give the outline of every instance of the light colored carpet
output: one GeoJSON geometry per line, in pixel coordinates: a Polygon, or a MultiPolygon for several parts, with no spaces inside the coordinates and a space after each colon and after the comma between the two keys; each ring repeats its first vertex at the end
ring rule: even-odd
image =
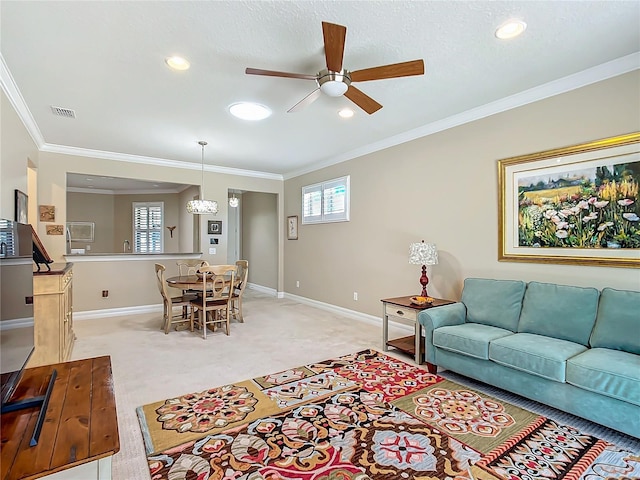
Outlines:
{"type": "MultiPolygon", "coordinates": [[[[77,337],[72,360],[110,354],[113,368],[120,437],[120,452],[113,457],[113,480],[150,480],[142,439],[135,411],[136,407],[166,398],[252,378],[370,348],[381,350],[381,326],[349,318],[286,299],[277,299],[247,289],[244,303],[245,323],[232,323],[230,337],[221,330],[210,334],[204,341],[199,331],[171,331],[167,336],[160,329],[161,313],[107,318],[75,322],[74,329],[77,337]]],[[[525,407],[577,427],[605,439],[640,452],[640,441],[528,401],[525,407]]],[[[390,326],[390,338],[407,335],[407,331],[390,326]]],[[[516,404],[524,400],[504,392],[501,397],[516,404]]],[[[390,351],[392,355],[410,362],[410,357],[390,351]]],[[[463,383],[464,376],[454,379],[463,383]]],[[[498,397],[501,393],[490,392],[498,397]]]]}

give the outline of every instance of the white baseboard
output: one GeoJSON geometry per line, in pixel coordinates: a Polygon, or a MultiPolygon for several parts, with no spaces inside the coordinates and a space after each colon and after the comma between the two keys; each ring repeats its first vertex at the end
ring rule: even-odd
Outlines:
{"type": "MultiPolygon", "coordinates": [[[[382,322],[382,318],[380,317],[356,311],[330,304],[284,292],[284,298],[286,298],[324,310],[342,315],[374,325],[381,326],[382,322]]],[[[390,318],[390,324],[401,329],[414,333],[414,326],[396,322],[390,318]]]]}
{"type": "Polygon", "coordinates": [[[106,309],[85,311],[79,312],[74,312],[73,316],[73,320],[85,320],[101,318],[135,314],[161,312],[163,312],[163,304],[156,304],[154,305],[135,306],[106,309]]]}
{"type": "Polygon", "coordinates": [[[0,323],[0,331],[8,330],[27,327],[33,326],[34,320],[33,322],[33,317],[26,317],[28,318],[13,319],[5,320],[0,323]]]}
{"type": "MultiPolygon", "coordinates": [[[[381,326],[382,321],[381,317],[368,314],[356,311],[285,292],[278,292],[277,290],[255,284],[248,283],[247,287],[258,292],[275,297],[289,299],[333,313],[338,314],[374,325],[381,326]]],[[[157,304],[153,305],[148,305],[75,312],[73,315],[73,320],[86,320],[126,315],[147,313],[162,312],[162,304],[157,304]]],[[[0,323],[1,329],[19,328],[33,324],[32,319],[18,319],[16,320],[11,320],[0,323]]],[[[413,333],[415,328],[411,325],[398,322],[390,318],[390,324],[397,328],[413,333]]]]}

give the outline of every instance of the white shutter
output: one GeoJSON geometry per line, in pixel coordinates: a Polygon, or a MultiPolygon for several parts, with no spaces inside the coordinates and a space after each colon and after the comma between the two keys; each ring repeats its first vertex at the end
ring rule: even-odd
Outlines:
{"type": "Polygon", "coordinates": [[[133,207],[134,253],[163,253],[163,202],[148,203],[134,202],[133,207]]]}
{"type": "Polygon", "coordinates": [[[302,206],[302,224],[322,222],[322,184],[317,184],[303,187],[302,192],[302,199],[303,197],[302,206]]]}
{"type": "Polygon", "coordinates": [[[323,183],[323,221],[327,222],[338,221],[349,221],[349,203],[348,199],[349,185],[349,176],[323,183]]]}
{"type": "Polygon", "coordinates": [[[335,222],[342,221],[349,221],[350,189],[350,176],[345,176],[317,184],[306,186],[302,188],[302,224],[335,222]]]}

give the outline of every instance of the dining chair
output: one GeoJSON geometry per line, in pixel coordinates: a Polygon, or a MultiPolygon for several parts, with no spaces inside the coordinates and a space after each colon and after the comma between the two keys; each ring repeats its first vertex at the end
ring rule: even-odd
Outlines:
{"type": "Polygon", "coordinates": [[[166,266],[156,263],[155,268],[156,278],[158,287],[163,299],[163,327],[165,334],[168,334],[171,324],[177,324],[189,322],[188,314],[188,310],[191,306],[191,302],[195,297],[195,295],[188,295],[184,294],[180,296],[171,296],[165,278],[166,266]],[[181,307],[180,315],[174,312],[174,307],[181,307]]]}
{"type": "MultiPolygon", "coordinates": [[[[209,265],[207,261],[201,260],[195,259],[197,260],[185,260],[177,261],[176,263],[178,267],[180,276],[185,276],[196,275],[198,272],[200,267],[209,265]]],[[[183,295],[196,295],[199,290],[189,289],[183,289],[183,295]]]]}
{"type": "Polygon", "coordinates": [[[194,330],[195,313],[198,312],[199,326],[202,330],[203,338],[206,339],[208,325],[212,325],[214,329],[218,324],[224,324],[227,336],[230,332],[231,300],[233,294],[236,269],[236,265],[216,265],[212,266],[201,267],[199,272],[202,276],[202,280],[201,295],[189,302],[192,308],[190,318],[190,330],[194,330]]]}
{"type": "Polygon", "coordinates": [[[231,301],[231,313],[232,317],[242,323],[244,323],[242,308],[242,297],[247,284],[248,274],[248,260],[239,260],[235,263],[237,270],[236,279],[235,281],[234,290],[231,301]]]}

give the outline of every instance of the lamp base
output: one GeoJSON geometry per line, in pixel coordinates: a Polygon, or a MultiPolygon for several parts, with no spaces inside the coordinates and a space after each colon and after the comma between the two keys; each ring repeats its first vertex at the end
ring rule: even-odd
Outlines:
{"type": "Polygon", "coordinates": [[[429,282],[429,280],[426,273],[426,265],[422,265],[422,274],[419,280],[420,284],[422,285],[422,289],[421,296],[424,297],[428,297],[426,287],[429,282]]]}

